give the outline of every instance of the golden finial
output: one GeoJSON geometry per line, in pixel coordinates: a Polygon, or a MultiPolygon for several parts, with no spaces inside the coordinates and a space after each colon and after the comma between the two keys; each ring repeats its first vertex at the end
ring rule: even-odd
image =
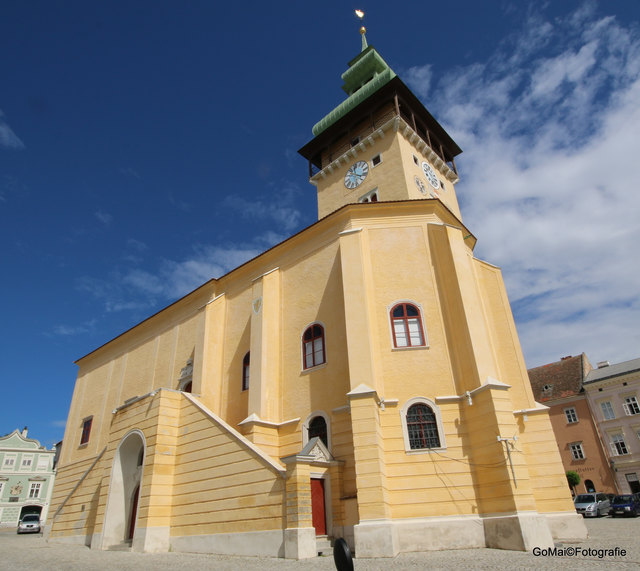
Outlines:
{"type": "MultiPolygon", "coordinates": [[[[363,24],[360,29],[360,33],[362,37],[362,51],[364,51],[367,47],[367,42],[365,34],[366,34],[366,29],[363,24]]],[[[354,14],[360,19],[361,23],[364,17],[364,13],[362,10],[356,9],[354,14]]]]}

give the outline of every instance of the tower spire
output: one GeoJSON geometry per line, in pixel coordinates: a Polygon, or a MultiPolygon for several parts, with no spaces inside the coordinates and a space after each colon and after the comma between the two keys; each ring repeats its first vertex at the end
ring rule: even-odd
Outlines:
{"type": "MultiPolygon", "coordinates": [[[[366,29],[363,24],[360,28],[360,32],[362,39],[362,46],[361,51],[365,51],[366,50],[368,46],[366,38],[366,29]]],[[[356,16],[360,19],[361,23],[362,23],[364,17],[364,13],[362,10],[356,9],[355,12],[356,16]]]]}

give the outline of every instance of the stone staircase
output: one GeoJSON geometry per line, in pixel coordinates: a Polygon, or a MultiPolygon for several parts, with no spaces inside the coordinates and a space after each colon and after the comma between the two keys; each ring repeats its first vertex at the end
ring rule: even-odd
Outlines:
{"type": "Polygon", "coordinates": [[[132,544],[131,540],[127,540],[129,541],[122,541],[121,543],[110,546],[105,550],[109,551],[130,551],[131,549],[132,544]]]}
{"type": "Polygon", "coordinates": [[[322,535],[320,536],[316,536],[316,549],[318,556],[333,556],[333,543],[332,538],[330,538],[326,535],[322,535]]]}

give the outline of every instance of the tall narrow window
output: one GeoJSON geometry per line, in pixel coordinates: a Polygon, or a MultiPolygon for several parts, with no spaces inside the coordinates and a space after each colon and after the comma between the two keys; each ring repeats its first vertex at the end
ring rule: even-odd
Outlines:
{"type": "Polygon", "coordinates": [[[29,497],[30,498],[38,498],[40,495],[41,483],[39,482],[33,482],[30,484],[29,497]]]}
{"type": "Polygon", "coordinates": [[[604,419],[606,420],[610,420],[615,418],[615,413],[612,405],[611,402],[607,401],[606,402],[602,402],[600,403],[603,414],[604,419]]]}
{"type": "Polygon", "coordinates": [[[242,391],[248,390],[249,386],[250,372],[250,352],[247,352],[243,359],[242,374],[242,391]]]}
{"type": "Polygon", "coordinates": [[[316,416],[310,421],[308,431],[308,436],[309,440],[317,436],[324,444],[324,445],[328,447],[327,428],[327,424],[325,420],[322,416],[316,416]]]}
{"type": "Polygon", "coordinates": [[[435,414],[429,406],[423,403],[418,403],[411,406],[408,410],[406,416],[406,422],[410,448],[416,449],[440,448],[440,441],[435,414]]]}
{"type": "Polygon", "coordinates": [[[563,409],[566,417],[567,423],[574,423],[578,422],[578,417],[575,408],[572,407],[570,408],[563,409]]]}
{"type": "Polygon", "coordinates": [[[626,415],[629,416],[640,414],[640,406],[635,396],[631,396],[624,399],[623,408],[626,415]]]}
{"type": "Polygon", "coordinates": [[[391,317],[394,345],[396,348],[409,347],[425,346],[424,336],[420,313],[419,309],[414,305],[407,303],[402,303],[393,307],[391,311],[391,317]]]}
{"type": "Polygon", "coordinates": [[[304,332],[303,339],[303,353],[304,369],[312,368],[325,362],[325,345],[324,330],[321,325],[316,324],[311,326],[304,332]]]}
{"type": "Polygon", "coordinates": [[[92,417],[83,420],[82,432],[80,444],[84,444],[88,443],[90,435],[92,423],[92,417]]]}

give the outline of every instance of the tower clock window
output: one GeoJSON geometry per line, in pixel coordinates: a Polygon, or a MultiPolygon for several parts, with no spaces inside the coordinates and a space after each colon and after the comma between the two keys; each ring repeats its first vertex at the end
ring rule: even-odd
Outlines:
{"type": "Polygon", "coordinates": [[[378,154],[374,156],[371,161],[372,167],[376,167],[377,166],[382,162],[382,158],[381,154],[378,154]]]}
{"type": "Polygon", "coordinates": [[[363,203],[378,202],[379,199],[378,194],[378,189],[375,189],[367,193],[358,199],[358,202],[363,203]]]}

